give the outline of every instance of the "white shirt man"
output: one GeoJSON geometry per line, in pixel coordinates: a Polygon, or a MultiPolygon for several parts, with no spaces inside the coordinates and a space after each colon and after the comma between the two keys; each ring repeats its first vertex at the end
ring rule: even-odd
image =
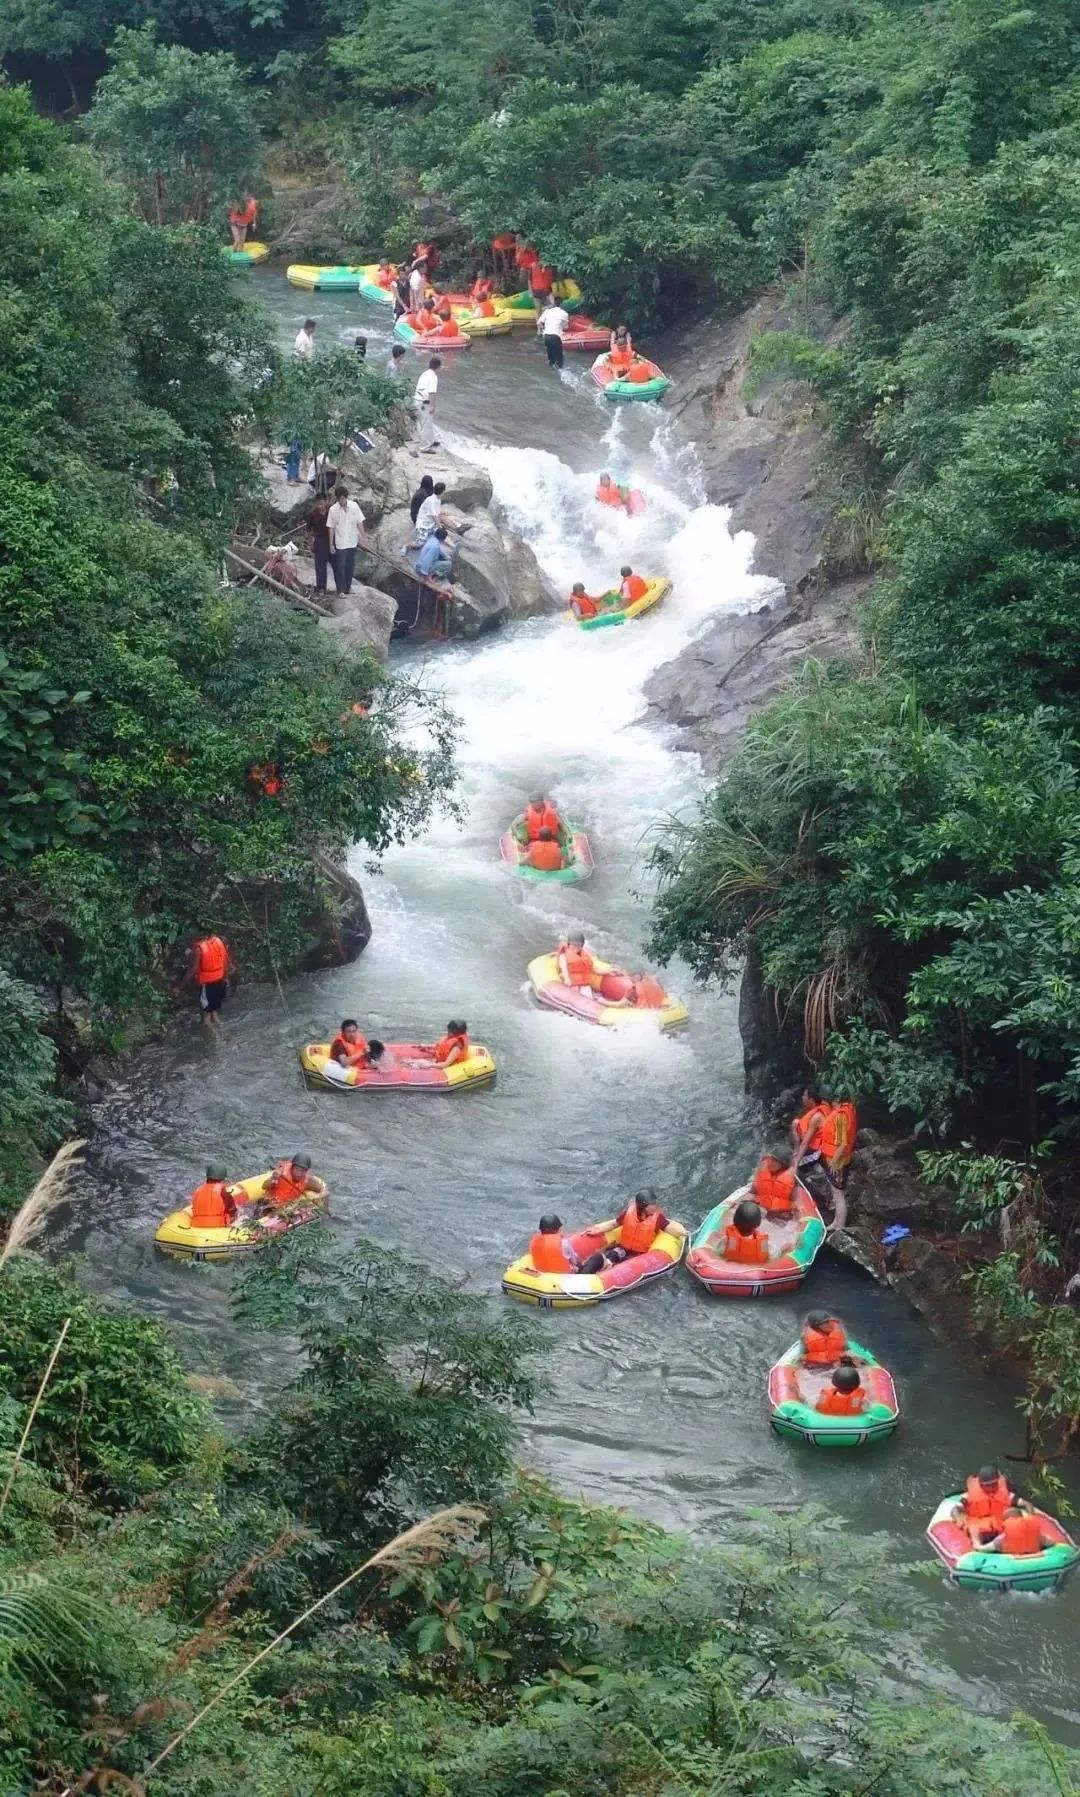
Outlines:
{"type": "MultiPolygon", "coordinates": [[[[443,491],[437,490],[428,495],[421,504],[417,516],[415,528],[416,537],[422,544],[438,525],[443,505],[443,491]]],[[[444,483],[439,483],[440,488],[444,488],[444,483]]]]}
{"type": "Polygon", "coordinates": [[[327,516],[327,524],[336,589],[340,593],[350,593],[354,571],[357,547],[364,538],[364,514],[356,501],[350,498],[347,488],[340,484],[335,490],[335,503],[331,507],[327,516]]]}
{"type": "Polygon", "coordinates": [[[314,359],[315,351],[314,333],[316,326],[315,320],[306,320],[294,339],[293,351],[295,356],[302,361],[310,361],[314,359]]]}
{"type": "Polygon", "coordinates": [[[540,314],[537,325],[538,332],[543,338],[549,366],[562,368],[564,360],[563,336],[569,325],[569,315],[561,305],[553,302],[540,314]]]}
{"type": "Polygon", "coordinates": [[[426,285],[426,276],[424,271],[418,267],[414,267],[410,274],[409,279],[410,309],[415,313],[419,311],[424,298],[426,285]]]}
{"type": "Polygon", "coordinates": [[[438,440],[435,434],[434,416],[439,383],[438,369],[441,365],[441,358],[432,357],[429,367],[422,372],[416,384],[414,399],[414,405],[417,421],[419,447],[424,454],[433,450],[438,440]]]}

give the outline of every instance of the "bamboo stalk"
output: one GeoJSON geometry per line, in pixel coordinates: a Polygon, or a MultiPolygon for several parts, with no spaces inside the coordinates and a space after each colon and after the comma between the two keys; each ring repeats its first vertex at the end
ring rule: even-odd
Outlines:
{"type": "Polygon", "coordinates": [[[5,1510],[32,1427],[72,1320],[69,1315],[65,1320],[51,1354],[38,1388],[16,1451],[5,1489],[0,1497],[0,1518],[5,1510]]]}
{"type": "Polygon", "coordinates": [[[270,576],[256,566],[246,561],[232,549],[226,549],[225,554],[227,559],[233,562],[257,579],[263,581],[290,601],[318,617],[324,618],[332,615],[329,610],[320,606],[312,599],[270,576]]]}

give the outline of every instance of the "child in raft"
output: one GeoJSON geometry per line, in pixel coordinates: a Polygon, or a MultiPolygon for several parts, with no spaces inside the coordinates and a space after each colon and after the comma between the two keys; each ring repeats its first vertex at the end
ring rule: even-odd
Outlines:
{"type": "Polygon", "coordinates": [[[762,1228],[762,1209],[753,1199],[744,1199],[736,1206],[724,1233],[723,1245],[720,1251],[724,1258],[740,1264],[766,1264],[770,1257],[767,1239],[762,1228]]]}
{"type": "Polygon", "coordinates": [[[846,1353],[848,1346],[846,1331],[840,1321],[823,1310],[814,1310],[807,1315],[802,1333],[803,1354],[801,1363],[808,1367],[831,1367],[840,1362],[846,1353]]]}
{"type": "Polygon", "coordinates": [[[796,1182],[796,1175],[790,1165],[790,1157],[782,1145],[776,1144],[764,1152],[752,1178],[751,1189],[754,1198],[771,1221],[787,1221],[793,1217],[796,1182]]]}

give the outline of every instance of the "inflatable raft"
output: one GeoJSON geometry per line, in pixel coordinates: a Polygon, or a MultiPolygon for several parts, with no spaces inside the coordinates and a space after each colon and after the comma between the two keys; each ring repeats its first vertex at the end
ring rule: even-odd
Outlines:
{"type": "MultiPolygon", "coordinates": [[[[544,1309],[567,1309],[592,1305],[634,1290],[674,1270],[681,1260],[685,1249],[685,1236],[663,1230],[657,1235],[651,1248],[597,1274],[568,1273],[562,1274],[539,1273],[532,1266],[527,1253],[512,1263],[503,1275],[502,1288],[506,1295],[544,1309]]],[[[567,1238],[581,1259],[616,1241],[618,1227],[612,1219],[567,1238]]]]}
{"type": "Polygon", "coordinates": [[[511,315],[504,309],[498,307],[491,317],[474,317],[470,306],[454,308],[454,319],[459,330],[471,338],[482,338],[509,334],[513,326],[511,315]]]}
{"type": "Polygon", "coordinates": [[[686,1265],[691,1274],[714,1295],[741,1298],[751,1298],[793,1292],[802,1283],[825,1238],[825,1224],[809,1190],[800,1181],[796,1188],[793,1219],[775,1222],[763,1217],[762,1225],[770,1250],[770,1262],[759,1265],[736,1262],[725,1258],[720,1251],[728,1221],[739,1201],[752,1196],[750,1185],[742,1185],[708,1213],[692,1239],[686,1265]]]}
{"type": "Polygon", "coordinates": [[[975,1548],[967,1531],[953,1520],[952,1512],[962,1500],[962,1493],[957,1493],[942,1499],[927,1528],[927,1536],[935,1552],[947,1569],[951,1582],[961,1587],[999,1591],[1043,1592],[1059,1587],[1080,1558],[1080,1549],[1057,1520],[1041,1510],[1036,1511],[1045,1533],[1054,1543],[1038,1554],[1020,1557],[975,1548]]]}
{"type": "Polygon", "coordinates": [[[588,351],[604,350],[610,345],[611,333],[609,328],[582,314],[577,314],[572,317],[563,338],[564,349],[588,351]]]}
{"type": "MultiPolygon", "coordinates": [[[[532,992],[539,1003],[590,1023],[615,1028],[645,1027],[651,1020],[666,1032],[684,1025],[689,1017],[687,1005],[680,999],[666,992],[664,1004],[657,1008],[615,1004],[606,1001],[590,989],[564,985],[559,979],[556,954],[550,953],[535,958],[528,965],[527,972],[532,992]]],[[[595,965],[600,974],[621,971],[595,957],[595,965]]]]}
{"type": "Polygon", "coordinates": [[[290,284],[307,290],[359,292],[363,270],[359,266],[347,265],[328,266],[295,264],[287,266],[286,277],[290,284]]]}
{"type": "Polygon", "coordinates": [[[648,372],[646,378],[639,380],[617,376],[610,364],[610,357],[606,354],[598,357],[591,368],[592,377],[608,399],[630,401],[659,400],[672,384],[657,365],[646,358],[639,358],[639,362],[648,372]]]}
{"type": "Polygon", "coordinates": [[[503,861],[514,867],[522,879],[531,883],[546,884],[566,884],[582,882],[590,877],[594,864],[588,837],[568,824],[570,835],[568,851],[564,845],[564,853],[568,857],[566,866],[559,870],[546,871],[533,868],[526,859],[525,845],[521,843],[515,833],[516,827],[524,821],[520,814],[500,840],[500,853],[503,861]]]}
{"type": "MultiPolygon", "coordinates": [[[[499,305],[515,314],[514,322],[534,326],[537,314],[531,292],[525,289],[508,296],[499,296],[499,305]]],[[[558,300],[567,312],[572,314],[580,311],[583,301],[583,295],[576,281],[569,279],[555,281],[552,291],[554,298],[558,300]]],[[[609,332],[607,341],[611,341],[609,332]]]]}
{"type": "MultiPolygon", "coordinates": [[[[615,605],[593,617],[578,619],[570,609],[564,616],[583,630],[590,631],[623,624],[640,616],[660,604],[671,590],[672,582],[668,577],[656,577],[646,582],[646,591],[639,599],[627,605],[615,605]]],[[[617,599],[618,594],[606,594],[604,599],[617,599]]]]}
{"type": "Polygon", "coordinates": [[[420,1044],[396,1042],[386,1044],[387,1052],[400,1064],[384,1071],[352,1067],[333,1073],[327,1070],[338,1066],[329,1059],[329,1043],[309,1043],[299,1050],[300,1065],[309,1083],[324,1089],[367,1091],[373,1092],[402,1091],[412,1093],[445,1093],[472,1089],[493,1083],[497,1065],[486,1047],[472,1042],[464,1060],[447,1067],[423,1057],[420,1044]],[[420,1061],[420,1065],[403,1065],[407,1061],[420,1061]]]}
{"type": "Polygon", "coordinates": [[[360,265],[355,271],[358,278],[357,289],[365,297],[388,305],[393,303],[393,289],[385,287],[377,281],[376,276],[379,264],[360,265]]]}
{"type": "Polygon", "coordinates": [[[832,1368],[809,1368],[802,1364],[802,1342],[797,1340],[770,1370],[768,1389],[770,1421],[777,1434],[821,1447],[859,1447],[885,1438],[893,1433],[899,1418],[899,1406],[892,1376],[868,1350],[849,1338],[847,1353],[857,1363],[866,1396],[865,1408],[858,1414],[842,1415],[819,1412],[815,1407],[822,1391],[830,1384],[832,1368]]]}
{"type": "MultiPolygon", "coordinates": [[[[155,1248],[170,1257],[198,1262],[212,1262],[232,1259],[260,1250],[284,1233],[313,1221],[325,1207],[325,1199],[306,1198],[297,1201],[264,1218],[245,1220],[241,1208],[233,1224],[223,1228],[197,1228],[192,1226],[190,1204],[170,1213],[160,1224],[154,1236],[155,1248]]],[[[258,1198],[271,1169],[257,1175],[228,1183],[236,1192],[242,1191],[250,1201],[258,1198]]]]}
{"type": "Polygon", "coordinates": [[[229,247],[225,251],[228,261],[235,266],[252,266],[266,261],[270,255],[270,247],[260,241],[250,240],[239,250],[229,247]]]}
{"type": "Polygon", "coordinates": [[[430,349],[433,354],[452,349],[469,349],[472,339],[455,324],[442,325],[435,331],[420,332],[415,327],[414,314],[406,313],[394,323],[394,335],[400,340],[422,351],[430,349]]]}

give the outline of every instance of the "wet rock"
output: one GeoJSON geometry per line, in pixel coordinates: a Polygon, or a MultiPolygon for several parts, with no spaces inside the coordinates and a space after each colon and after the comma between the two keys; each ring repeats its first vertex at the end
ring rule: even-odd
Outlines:
{"type": "Polygon", "coordinates": [[[373,586],[355,584],[349,594],[329,594],[334,616],[319,623],[320,630],[330,633],[349,651],[368,649],[381,661],[386,661],[398,608],[396,600],[389,594],[373,586]]]}
{"type": "Polygon", "coordinates": [[[314,971],[346,964],[356,960],[371,939],[372,928],[361,885],[345,869],[325,856],[317,855],[314,860],[323,890],[324,902],[320,910],[310,921],[310,937],[298,963],[303,971],[314,971]]]}
{"type": "Polygon", "coordinates": [[[446,482],[445,502],[467,513],[490,506],[493,496],[492,480],[486,471],[442,448],[424,455],[411,444],[396,449],[391,457],[397,505],[407,506],[423,475],[430,474],[434,481],[446,482]]]}
{"type": "Polygon", "coordinates": [[[284,467],[276,457],[268,452],[257,455],[257,466],[263,480],[266,496],[263,509],[266,523],[275,535],[275,540],[281,540],[291,534],[298,533],[303,534],[303,518],[312,497],[312,489],[306,484],[290,485],[287,480],[284,467]]]}
{"type": "Polygon", "coordinates": [[[555,585],[542,573],[532,548],[511,533],[504,533],[489,515],[481,514],[470,519],[468,532],[462,537],[455,563],[455,582],[479,602],[499,609],[505,616],[523,618],[553,612],[563,604],[555,585]]]}

